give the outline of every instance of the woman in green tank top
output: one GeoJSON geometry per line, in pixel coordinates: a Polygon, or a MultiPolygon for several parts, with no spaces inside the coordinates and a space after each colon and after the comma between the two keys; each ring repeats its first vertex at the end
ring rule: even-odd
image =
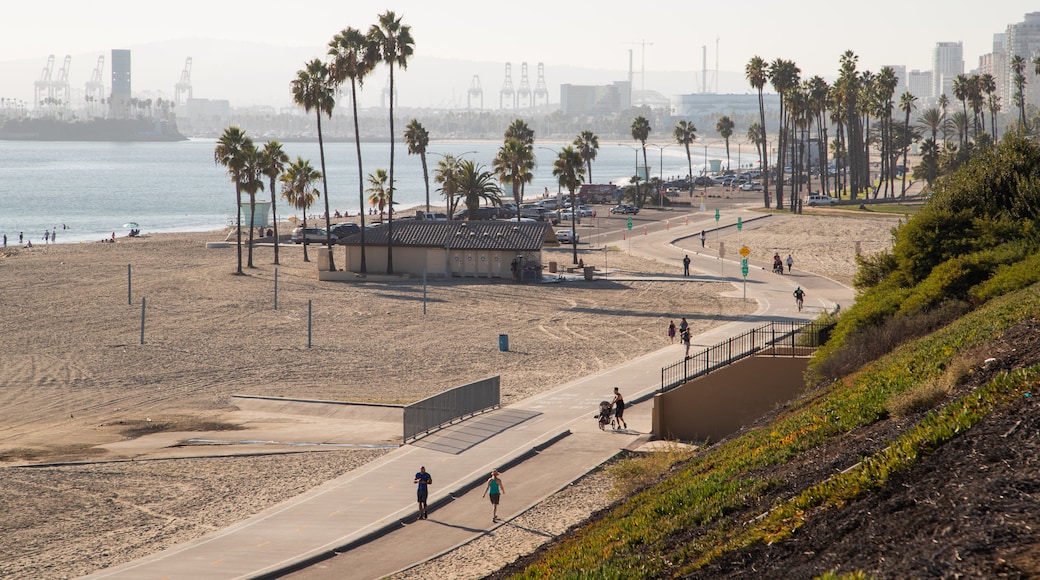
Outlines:
{"type": "Polygon", "coordinates": [[[493,470],[490,477],[487,481],[483,496],[489,496],[493,509],[493,515],[492,522],[498,522],[497,512],[500,496],[504,494],[504,485],[497,470],[493,470]]]}

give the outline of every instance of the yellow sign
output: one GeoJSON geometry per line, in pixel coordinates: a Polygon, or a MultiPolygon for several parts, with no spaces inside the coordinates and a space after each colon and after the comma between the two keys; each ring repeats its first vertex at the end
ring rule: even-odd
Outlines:
{"type": "Polygon", "coordinates": [[[750,253],[749,249],[746,245],[742,246],[742,247],[739,252],[742,257],[747,258],[750,253]]]}

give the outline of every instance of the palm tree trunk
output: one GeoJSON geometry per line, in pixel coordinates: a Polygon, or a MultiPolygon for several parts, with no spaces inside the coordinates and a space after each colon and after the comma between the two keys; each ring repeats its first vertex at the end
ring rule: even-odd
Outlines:
{"type": "Polygon", "coordinates": [[[768,150],[767,143],[765,118],[764,109],[764,99],[762,87],[758,87],[758,94],[760,114],[761,132],[761,153],[760,157],[762,173],[763,185],[764,207],[769,210],[770,207],[769,176],[768,150]]]}
{"type": "Polygon", "coordinates": [[[255,193],[250,193],[250,223],[248,247],[248,253],[247,268],[254,268],[252,257],[253,255],[254,233],[253,227],[255,222],[255,193]]]}
{"type": "Polygon", "coordinates": [[[359,274],[367,274],[365,234],[366,232],[365,215],[366,213],[364,208],[365,204],[362,159],[360,144],[359,127],[357,110],[356,87],[356,80],[352,78],[351,83],[351,98],[353,110],[353,118],[358,170],[359,198],[360,234],[360,257],[359,274]]]}
{"type": "Polygon", "coordinates": [[[241,190],[239,180],[236,176],[236,208],[237,250],[237,274],[243,274],[242,265],[242,246],[241,223],[242,219],[241,204],[241,190]]]}
{"type": "Polygon", "coordinates": [[[393,64],[391,63],[389,75],[389,86],[390,142],[389,190],[389,215],[387,223],[388,230],[387,247],[387,274],[393,274],[393,195],[395,186],[394,177],[394,156],[395,144],[394,121],[394,83],[393,64]]]}
{"type": "Polygon", "coordinates": [[[276,207],[277,203],[276,188],[276,181],[274,177],[270,177],[271,201],[274,241],[274,265],[279,265],[279,249],[278,226],[276,207]]]}
{"type": "MultiPolygon", "coordinates": [[[[319,151],[321,166],[325,211],[326,233],[326,251],[328,259],[328,265],[329,271],[335,271],[334,256],[331,240],[331,231],[330,210],[328,195],[326,166],[325,161],[323,141],[323,135],[321,123],[321,115],[322,111],[320,107],[317,108],[317,123],[319,146],[319,151]]],[[[306,246],[306,229],[303,234],[306,246]]]]}

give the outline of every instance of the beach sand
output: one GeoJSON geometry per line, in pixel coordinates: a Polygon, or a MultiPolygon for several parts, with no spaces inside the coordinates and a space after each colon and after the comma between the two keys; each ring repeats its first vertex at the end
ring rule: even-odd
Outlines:
{"type": "MultiPolygon", "coordinates": [[[[0,555],[0,577],[68,578],[124,562],[217,530],[362,465],[386,451],[350,449],[156,461],[110,462],[127,455],[111,445],[153,439],[171,431],[225,431],[243,423],[232,394],[393,403],[410,402],[469,381],[501,375],[503,406],[668,345],[667,322],[686,315],[696,333],[757,309],[755,304],[719,296],[733,286],[712,282],[636,282],[515,285],[501,281],[431,279],[424,295],[421,280],[390,283],[318,283],[314,263],[304,263],[300,246],[282,245],[276,308],[272,247],[254,248],[254,268],[235,276],[235,248],[206,249],[206,242],[224,240],[226,232],[157,235],[108,243],[69,244],[5,250],[0,253],[0,467],[3,471],[0,555]],[[87,463],[30,469],[18,465],[69,460],[87,463]],[[511,352],[498,352],[498,335],[507,333],[511,352]],[[314,323],[308,348],[308,305],[314,323]]],[[[849,283],[854,272],[852,241],[861,239],[864,254],[888,247],[893,220],[844,217],[835,211],[825,216],[788,216],[772,225],[743,232],[739,242],[794,255],[795,266],[849,283]]],[[[529,529],[556,534],[608,501],[609,480],[600,474],[527,513],[529,529]]],[[[493,558],[476,543],[450,554],[463,577],[477,577],[532,549],[545,537],[507,525],[484,540],[496,543],[493,558]]],[[[606,259],[610,268],[632,275],[678,273],[677,266],[636,258],[614,248],[606,259]]],[[[569,262],[569,249],[551,249],[544,259],[569,262]]],[[[602,267],[602,251],[584,254],[585,263],[602,267]]]]}

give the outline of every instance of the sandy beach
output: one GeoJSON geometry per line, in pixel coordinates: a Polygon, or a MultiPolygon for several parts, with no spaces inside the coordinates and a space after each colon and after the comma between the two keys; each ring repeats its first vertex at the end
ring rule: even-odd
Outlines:
{"type": "MultiPolygon", "coordinates": [[[[240,394],[385,403],[407,403],[472,380],[500,374],[504,405],[669,345],[665,332],[669,321],[686,315],[696,333],[756,309],[756,305],[719,295],[733,289],[728,283],[691,281],[570,283],[519,286],[500,281],[431,279],[424,293],[421,280],[389,283],[319,283],[314,262],[304,263],[300,246],[283,245],[277,273],[277,310],[272,247],[254,248],[254,268],[235,276],[235,248],[206,249],[206,242],[224,240],[226,231],[122,238],[115,242],[9,248],[0,253],[0,467],[3,471],[0,555],[0,577],[69,578],[121,563],[222,528],[369,461],[385,450],[355,449],[125,462],[111,444],[173,432],[219,432],[240,428],[243,418],[231,395],[240,394]],[[42,468],[18,467],[31,463],[74,461],[85,463],[42,468]],[[509,335],[510,352],[498,352],[498,335],[509,335]],[[314,323],[308,348],[308,311],[314,323]]],[[[843,217],[838,211],[819,215],[786,216],[764,227],[742,231],[739,243],[792,255],[796,266],[849,284],[855,271],[853,241],[867,254],[889,247],[894,218],[843,217]]],[[[546,538],[521,528],[555,534],[585,517],[607,498],[608,478],[597,474],[570,497],[565,491],[522,517],[536,518],[519,527],[507,526],[484,539],[496,545],[492,553],[474,543],[447,556],[464,577],[479,577],[533,548],[546,538]]],[[[631,275],[678,273],[677,266],[629,256],[615,246],[608,254],[609,267],[631,275]]],[[[552,252],[569,259],[569,249],[546,249],[546,262],[552,252]]]]}

